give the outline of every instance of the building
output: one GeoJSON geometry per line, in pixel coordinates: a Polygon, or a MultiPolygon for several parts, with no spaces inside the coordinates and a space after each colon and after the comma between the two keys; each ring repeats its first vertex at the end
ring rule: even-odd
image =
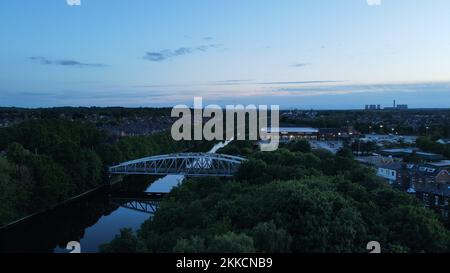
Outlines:
{"type": "Polygon", "coordinates": [[[398,104],[397,106],[395,99],[393,102],[393,106],[391,107],[386,107],[383,109],[388,110],[406,110],[408,109],[408,105],[406,104],[398,104]]]}
{"type": "Polygon", "coordinates": [[[437,168],[441,169],[450,170],[450,160],[441,160],[443,161],[433,162],[427,163],[426,165],[437,168]]]}
{"type": "Polygon", "coordinates": [[[425,207],[433,210],[440,214],[444,219],[448,219],[450,207],[449,208],[450,196],[450,189],[449,185],[439,188],[435,186],[426,186],[416,185],[414,188],[414,192],[409,192],[411,193],[420,200],[421,200],[425,207]]]}
{"type": "Polygon", "coordinates": [[[448,160],[436,162],[416,164],[413,164],[396,161],[387,162],[383,160],[378,163],[371,164],[377,167],[377,176],[384,178],[392,184],[407,184],[410,186],[414,184],[427,184],[434,183],[443,184],[450,183],[450,161],[448,160]]]}
{"type": "Polygon", "coordinates": [[[377,172],[377,176],[378,176],[385,179],[386,180],[391,184],[399,184],[399,183],[402,179],[402,174],[403,174],[402,170],[406,170],[404,164],[400,162],[391,162],[393,163],[380,164],[382,165],[378,166],[377,172]]]}
{"type": "Polygon", "coordinates": [[[374,142],[378,144],[382,144],[387,143],[393,144],[398,143],[413,144],[417,141],[417,136],[394,135],[392,134],[385,135],[377,134],[366,134],[368,135],[364,135],[364,137],[360,139],[362,141],[369,142],[374,142]]]}
{"type": "Polygon", "coordinates": [[[371,104],[373,105],[365,105],[365,110],[381,110],[381,105],[377,104],[379,105],[371,104]]]}
{"type": "MultiPolygon", "coordinates": [[[[285,142],[287,141],[303,139],[304,140],[331,140],[335,141],[339,139],[349,138],[360,134],[351,127],[335,128],[322,128],[320,129],[308,127],[280,127],[279,130],[280,136],[280,140],[285,142]]],[[[271,129],[263,128],[262,131],[267,131],[271,132],[271,129]]]]}
{"type": "Polygon", "coordinates": [[[442,169],[437,169],[433,171],[428,169],[426,172],[417,172],[412,176],[411,183],[411,187],[415,191],[411,191],[417,198],[421,200],[424,205],[428,208],[440,213],[443,218],[447,219],[449,215],[450,187],[450,174],[448,170],[442,169]]]}
{"type": "MultiPolygon", "coordinates": [[[[317,140],[318,138],[319,129],[308,127],[280,127],[279,129],[280,137],[280,141],[283,142],[302,139],[307,140],[317,140]]],[[[272,128],[266,129],[268,128],[263,128],[262,131],[266,131],[271,132],[272,128]]]]}
{"type": "Polygon", "coordinates": [[[441,214],[443,218],[448,218],[449,214],[450,188],[450,161],[448,160],[421,164],[410,164],[395,162],[379,165],[377,169],[377,176],[378,176],[384,179],[392,185],[414,195],[423,202],[425,206],[436,211],[441,214]]]}
{"type": "Polygon", "coordinates": [[[373,155],[365,156],[361,156],[355,157],[355,160],[362,164],[370,167],[374,167],[378,168],[378,167],[383,165],[384,164],[396,162],[403,162],[399,159],[391,157],[384,157],[380,155],[375,154],[373,155]]]}
{"type": "Polygon", "coordinates": [[[389,156],[401,158],[408,156],[414,155],[423,160],[426,161],[430,162],[443,160],[446,158],[443,156],[438,154],[423,152],[416,148],[397,148],[393,149],[385,149],[380,151],[380,154],[384,156],[389,156]]]}
{"type": "Polygon", "coordinates": [[[359,136],[359,132],[358,132],[351,127],[345,127],[341,128],[320,128],[318,134],[318,138],[321,140],[333,140],[349,138],[357,136],[359,136]]]}
{"type": "Polygon", "coordinates": [[[445,183],[450,182],[449,170],[449,166],[447,164],[441,166],[427,163],[423,164],[409,164],[408,169],[411,174],[411,179],[412,183],[417,183],[421,184],[430,183],[445,183]]]}

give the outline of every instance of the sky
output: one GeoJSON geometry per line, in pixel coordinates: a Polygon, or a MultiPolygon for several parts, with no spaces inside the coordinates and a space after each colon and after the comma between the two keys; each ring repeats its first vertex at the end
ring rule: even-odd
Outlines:
{"type": "Polygon", "coordinates": [[[450,1],[446,0],[172,0],[81,0],[79,5],[68,5],[79,0],[0,0],[0,106],[35,107],[68,106],[87,106],[172,107],[178,103],[192,105],[194,96],[202,96],[205,104],[278,104],[281,108],[322,109],[358,109],[367,104],[391,106],[394,99],[411,107],[450,107],[450,1]]]}

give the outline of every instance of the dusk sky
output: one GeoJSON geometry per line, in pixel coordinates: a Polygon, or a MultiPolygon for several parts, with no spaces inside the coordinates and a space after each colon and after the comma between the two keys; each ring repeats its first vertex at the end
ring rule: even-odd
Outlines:
{"type": "Polygon", "coordinates": [[[61,106],[173,106],[179,103],[192,104],[194,96],[203,96],[206,104],[279,104],[281,108],[308,108],[326,109],[363,108],[365,104],[391,105],[394,99],[411,107],[450,107],[450,1],[444,0],[373,0],[334,0],[81,0],[80,6],[69,6],[65,0],[3,0],[0,15],[0,106],[38,107],[61,106]]]}

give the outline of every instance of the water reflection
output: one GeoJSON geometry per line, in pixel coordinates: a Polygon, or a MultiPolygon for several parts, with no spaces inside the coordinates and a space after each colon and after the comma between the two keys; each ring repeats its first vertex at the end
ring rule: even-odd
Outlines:
{"type": "MultiPolygon", "coordinates": [[[[46,253],[50,252],[67,253],[66,246],[69,241],[80,241],[83,252],[97,252],[100,245],[111,240],[118,233],[121,228],[128,227],[134,229],[139,228],[140,224],[149,218],[148,214],[130,210],[119,206],[111,202],[111,197],[110,192],[106,190],[102,190],[78,201],[55,209],[40,215],[35,216],[24,222],[7,229],[0,232],[0,252],[41,252],[46,253]]],[[[127,177],[122,186],[128,190],[138,191],[143,192],[154,180],[148,180],[143,183],[143,177],[127,177]]]]}

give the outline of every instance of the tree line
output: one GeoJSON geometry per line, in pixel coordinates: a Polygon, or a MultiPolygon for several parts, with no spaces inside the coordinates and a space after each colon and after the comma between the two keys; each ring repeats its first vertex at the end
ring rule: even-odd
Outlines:
{"type": "Polygon", "coordinates": [[[40,119],[24,122],[12,127],[0,128],[0,226],[24,216],[46,209],[79,194],[102,185],[106,166],[128,160],[161,153],[167,153],[184,150],[193,146],[192,142],[174,142],[168,132],[147,136],[125,137],[118,140],[112,138],[105,132],[98,129],[93,124],[77,121],[71,121],[59,119],[40,119]]]}

